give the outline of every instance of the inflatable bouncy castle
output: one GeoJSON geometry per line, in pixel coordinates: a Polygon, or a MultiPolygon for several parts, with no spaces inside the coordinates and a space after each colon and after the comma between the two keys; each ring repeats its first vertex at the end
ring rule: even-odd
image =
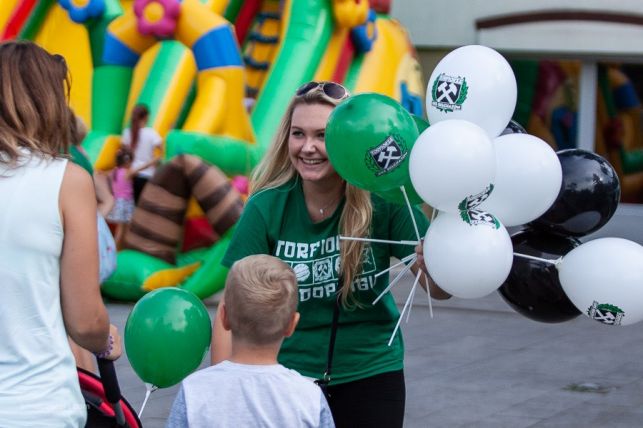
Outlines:
{"type": "Polygon", "coordinates": [[[72,74],[71,106],[90,128],[82,144],[96,170],[111,170],[133,106],[141,102],[150,108],[149,124],[164,137],[164,162],[141,196],[126,239],[128,248],[119,252],[116,272],[101,286],[104,294],[115,299],[135,300],[155,288],[174,286],[185,288],[205,299],[223,287],[227,271],[219,264],[242,208],[247,176],[261,158],[271,141],[292,94],[302,83],[312,80],[331,80],[343,83],[353,93],[376,92],[395,98],[412,113],[422,114],[424,85],[416,54],[403,27],[388,16],[391,1],[326,0],[3,0],[0,6],[0,39],[29,39],[65,57],[72,74]]]}

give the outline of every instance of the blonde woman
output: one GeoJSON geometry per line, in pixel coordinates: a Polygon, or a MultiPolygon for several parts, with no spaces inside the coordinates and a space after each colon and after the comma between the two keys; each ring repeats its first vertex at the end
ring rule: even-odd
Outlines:
{"type": "Polygon", "coordinates": [[[70,111],[67,101],[69,79],[66,65],[62,56],[53,56],[31,42],[0,42],[0,198],[2,205],[0,212],[0,354],[0,424],[4,426],[84,426],[87,413],[72,355],[67,339],[67,334],[79,345],[106,358],[115,359],[121,354],[120,337],[111,324],[99,291],[96,201],[92,179],[86,171],[68,161],[70,111]]]}
{"type": "MultiPolygon", "coordinates": [[[[292,336],[284,341],[279,356],[279,363],[313,379],[323,379],[329,359],[329,339],[333,323],[335,307],[339,308],[332,362],[331,378],[326,390],[335,422],[338,427],[380,426],[402,427],[405,399],[403,367],[404,350],[401,335],[397,336],[391,346],[386,346],[400,313],[390,292],[374,306],[372,301],[388,285],[388,274],[375,278],[376,273],[388,267],[391,256],[401,259],[415,250],[411,247],[338,240],[340,235],[402,240],[415,239],[416,235],[407,209],[387,202],[347,183],[336,173],[329,161],[325,147],[325,128],[332,109],[350,95],[343,86],[332,82],[309,82],[298,89],[285,114],[274,143],[252,177],[252,192],[223,263],[228,266],[247,255],[264,253],[279,257],[293,268],[298,280],[300,323],[292,336]]],[[[229,357],[229,338],[221,327],[219,314],[214,322],[212,358],[215,363],[229,357]]],[[[416,215],[422,234],[428,226],[426,218],[417,210],[416,215]]],[[[444,298],[450,297],[432,283],[432,296],[444,298]]]]}

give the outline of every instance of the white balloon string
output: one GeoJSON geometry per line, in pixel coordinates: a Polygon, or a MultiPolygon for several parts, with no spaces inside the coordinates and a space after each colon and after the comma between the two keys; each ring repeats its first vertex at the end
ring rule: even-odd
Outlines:
{"type": "MultiPolygon", "coordinates": [[[[408,324],[413,305],[415,292],[416,292],[416,289],[417,279],[411,290],[411,295],[410,299],[411,299],[406,318],[406,321],[404,321],[408,324]]],[[[421,276],[421,275],[420,271],[418,274],[420,274],[417,276],[421,276]]]]}
{"type": "Polygon", "coordinates": [[[543,262],[555,265],[559,265],[562,260],[562,257],[558,257],[560,258],[554,260],[542,258],[514,252],[514,256],[543,262]]]}
{"type": "Polygon", "coordinates": [[[413,292],[419,280],[419,278],[421,274],[419,271],[414,282],[413,287],[406,301],[394,330],[388,343],[388,346],[391,346],[393,340],[400,326],[400,324],[413,295],[413,292]]]}
{"type": "Polygon", "coordinates": [[[378,297],[374,300],[372,304],[374,305],[393,287],[401,278],[404,274],[410,270],[414,263],[413,259],[409,264],[402,269],[398,274],[390,283],[378,297]]]}
{"type": "Polygon", "coordinates": [[[158,389],[152,385],[148,383],[145,383],[146,392],[144,400],[140,410],[138,413],[139,420],[140,419],[145,408],[147,402],[152,392],[156,391],[158,389]]]}
{"type": "Polygon", "coordinates": [[[427,274],[423,272],[426,279],[426,288],[428,300],[430,317],[432,320],[433,316],[432,301],[430,290],[430,284],[428,276],[427,274]]]}
{"type": "Polygon", "coordinates": [[[415,246],[418,245],[419,241],[401,240],[400,241],[392,240],[377,239],[369,238],[363,238],[353,237],[339,236],[339,240],[347,240],[358,241],[378,243],[396,244],[403,245],[411,245],[415,246]]]}
{"type": "Polygon", "coordinates": [[[412,207],[411,205],[406,191],[404,186],[403,184],[400,188],[400,189],[403,194],[410,216],[411,217],[414,228],[418,242],[421,240],[421,239],[418,228],[413,211],[412,207]]]}
{"type": "Polygon", "coordinates": [[[376,278],[386,273],[400,265],[405,263],[410,260],[418,256],[414,253],[412,253],[402,259],[397,263],[382,271],[381,271],[374,275],[375,279],[376,278]]]}

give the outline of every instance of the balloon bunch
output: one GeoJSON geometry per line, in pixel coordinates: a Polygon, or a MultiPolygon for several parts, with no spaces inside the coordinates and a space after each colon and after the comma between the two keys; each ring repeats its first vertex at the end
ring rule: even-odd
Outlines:
{"type": "Polygon", "coordinates": [[[629,325],[643,320],[643,247],[635,242],[619,238],[601,238],[582,243],[579,239],[599,229],[609,221],[616,211],[620,195],[620,185],[615,171],[605,159],[593,153],[578,149],[570,149],[557,152],[562,168],[562,185],[559,193],[549,209],[512,238],[516,255],[510,275],[499,291],[504,300],[518,312],[532,320],[551,323],[566,321],[582,314],[607,325],[629,325]]]}
{"type": "MultiPolygon", "coordinates": [[[[498,289],[503,297],[517,312],[537,321],[562,322],[583,313],[604,323],[625,325],[643,319],[643,292],[637,292],[635,284],[643,284],[643,247],[630,241],[610,238],[582,244],[576,239],[599,229],[612,217],[618,204],[620,188],[616,174],[609,163],[596,154],[578,149],[556,152],[544,141],[528,133],[511,119],[517,99],[517,84],[510,65],[498,52],[484,46],[472,45],[455,49],[439,62],[428,81],[426,105],[430,126],[423,119],[411,116],[395,101],[378,94],[362,94],[349,98],[334,110],[327,125],[326,142],[329,158],[337,171],[346,181],[397,203],[428,203],[436,214],[424,238],[424,252],[428,273],[442,289],[460,298],[479,298],[498,289]],[[522,226],[526,229],[510,238],[506,227],[522,226]],[[602,263],[598,263],[598,253],[607,252],[602,263]],[[638,304],[639,312],[630,303],[638,304]]],[[[389,290],[410,267],[415,257],[409,256],[398,264],[408,264],[384,291],[389,290]]],[[[413,297],[419,274],[404,307],[400,320],[413,297]]],[[[418,244],[420,235],[416,241],[395,242],[404,245],[418,244]]]]}
{"type": "MultiPolygon", "coordinates": [[[[359,240],[371,242],[382,242],[405,245],[417,245],[421,239],[410,205],[424,202],[413,187],[409,173],[409,160],[411,152],[420,132],[428,127],[428,123],[421,118],[413,116],[396,101],[384,95],[373,93],[365,93],[350,97],[335,108],[329,117],[325,134],[326,148],[330,161],[337,173],[349,183],[377,194],[386,200],[408,205],[418,239],[414,241],[386,241],[366,238],[348,237],[339,237],[344,240],[359,240]]],[[[373,303],[374,304],[410,269],[415,260],[415,253],[400,262],[408,264],[373,303]]],[[[418,272],[411,292],[400,317],[400,321],[413,296],[422,272],[418,272]]],[[[399,326],[399,320],[391,339],[392,340],[399,326]]],[[[378,274],[386,273],[389,269],[378,274]]]]}
{"type": "Polygon", "coordinates": [[[434,280],[442,289],[459,298],[479,298],[496,290],[508,276],[513,262],[513,248],[506,226],[534,219],[547,210],[560,189],[560,166],[552,149],[545,143],[535,137],[522,133],[519,126],[511,121],[517,98],[517,85],[511,66],[498,52],[484,46],[472,45],[459,48],[449,53],[438,63],[428,82],[426,105],[430,126],[418,137],[411,154],[409,168],[412,184],[424,201],[439,212],[425,236],[424,251],[427,269],[434,280]],[[543,170],[548,170],[548,177],[544,177],[543,170]]]}

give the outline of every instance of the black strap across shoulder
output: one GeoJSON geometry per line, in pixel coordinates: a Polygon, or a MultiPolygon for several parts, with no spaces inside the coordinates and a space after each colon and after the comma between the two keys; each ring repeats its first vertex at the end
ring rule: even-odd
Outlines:
{"type": "Polygon", "coordinates": [[[326,396],[328,398],[327,386],[331,379],[332,364],[336,337],[338,327],[338,323],[340,308],[340,299],[339,294],[334,305],[330,336],[329,341],[327,362],[327,366],[323,376],[323,379],[319,379],[315,381],[320,387],[326,396]]]}

